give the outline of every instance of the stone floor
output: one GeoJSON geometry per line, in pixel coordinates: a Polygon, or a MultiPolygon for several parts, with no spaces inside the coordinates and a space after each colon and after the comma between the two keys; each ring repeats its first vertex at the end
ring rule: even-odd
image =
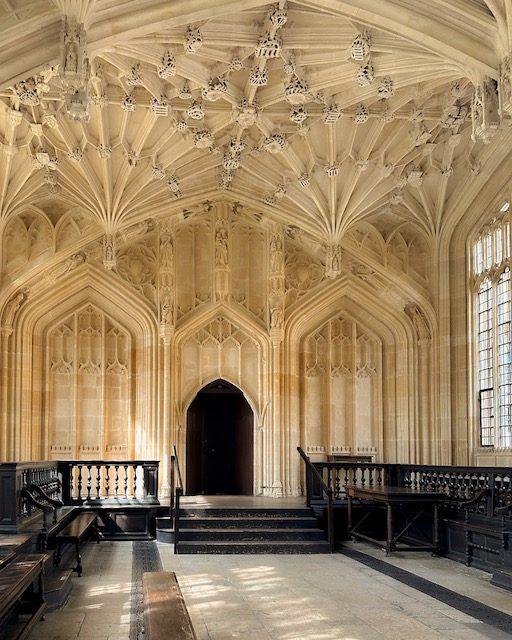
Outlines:
{"type": "MultiPolygon", "coordinates": [[[[323,555],[173,555],[172,546],[154,542],[154,550],[163,569],[176,572],[199,640],[225,640],[233,638],[248,640],[442,640],[506,640],[512,636],[424,593],[340,553],[323,555]]],[[[35,628],[30,640],[143,640],[134,622],[140,609],[140,595],[133,586],[133,542],[103,542],[85,545],[83,552],[84,575],[80,578],[73,577],[73,589],[66,605],[59,611],[50,613],[35,628]]],[[[448,560],[421,553],[395,553],[385,557],[380,549],[358,543],[356,548],[387,562],[512,616],[512,593],[489,585],[489,574],[448,560]]]]}

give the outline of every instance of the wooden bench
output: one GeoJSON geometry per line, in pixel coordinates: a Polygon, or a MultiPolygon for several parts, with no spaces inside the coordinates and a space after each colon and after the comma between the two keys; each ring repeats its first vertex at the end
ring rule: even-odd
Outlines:
{"type": "Polygon", "coordinates": [[[45,554],[20,554],[0,570],[0,637],[4,640],[23,640],[29,636],[37,622],[44,617],[44,612],[46,608],[46,602],[44,596],[43,565],[45,558],[45,554]]]}
{"type": "Polygon", "coordinates": [[[81,512],[67,525],[56,534],[56,542],[57,546],[54,558],[54,566],[59,566],[62,554],[62,546],[67,543],[72,543],[75,547],[77,566],[73,569],[80,577],[82,574],[82,569],[80,549],[80,545],[93,534],[99,544],[99,536],[97,528],[97,512],[81,512]]]}
{"type": "Polygon", "coordinates": [[[198,640],[195,632],[178,583],[174,572],[145,572],[142,576],[144,612],[143,616],[144,634],[144,640],[150,640],[198,640]]]}

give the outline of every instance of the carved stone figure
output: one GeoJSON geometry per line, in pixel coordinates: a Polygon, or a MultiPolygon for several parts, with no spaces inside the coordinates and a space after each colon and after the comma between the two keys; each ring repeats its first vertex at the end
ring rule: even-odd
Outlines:
{"type": "Polygon", "coordinates": [[[76,72],[77,70],[77,56],[75,50],[71,47],[68,52],[66,59],[66,66],[65,68],[66,72],[76,72]]]}
{"type": "Polygon", "coordinates": [[[219,266],[228,266],[228,256],[227,233],[225,228],[219,228],[216,233],[216,239],[215,252],[216,264],[219,266]]]}
{"type": "Polygon", "coordinates": [[[105,267],[110,270],[115,266],[115,255],[114,238],[110,235],[106,235],[104,238],[104,256],[103,263],[105,267]]]}
{"type": "Polygon", "coordinates": [[[418,305],[411,303],[405,309],[406,313],[408,314],[412,321],[415,328],[418,340],[430,339],[431,337],[430,329],[426,319],[418,305]]]}
{"type": "Polygon", "coordinates": [[[280,234],[277,233],[272,236],[270,248],[271,250],[271,272],[277,272],[281,271],[282,265],[282,239],[280,234]]]}
{"type": "Polygon", "coordinates": [[[275,305],[271,310],[271,329],[281,328],[283,324],[283,314],[282,309],[280,305],[275,305]]]}
{"type": "Polygon", "coordinates": [[[25,297],[24,293],[20,291],[8,302],[6,306],[6,310],[4,316],[4,323],[3,323],[5,327],[12,327],[16,314],[20,307],[25,297]]]}
{"type": "Polygon", "coordinates": [[[161,305],[161,322],[166,325],[171,323],[171,306],[170,301],[168,296],[166,296],[163,301],[161,305]]]}
{"type": "Polygon", "coordinates": [[[173,247],[171,239],[168,235],[164,235],[161,239],[160,250],[160,268],[173,268],[173,247]]]}

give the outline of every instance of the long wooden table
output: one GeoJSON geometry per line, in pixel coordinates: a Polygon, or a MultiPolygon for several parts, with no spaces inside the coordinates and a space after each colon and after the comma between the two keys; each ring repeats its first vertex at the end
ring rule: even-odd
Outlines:
{"type": "Polygon", "coordinates": [[[373,487],[364,487],[352,485],[347,487],[348,509],[348,532],[350,538],[365,540],[383,547],[387,554],[393,551],[430,551],[437,554],[440,550],[439,523],[439,508],[445,499],[445,494],[432,491],[425,491],[409,488],[389,486],[373,487]],[[365,524],[369,526],[371,516],[384,508],[386,512],[385,531],[375,530],[375,524],[368,531],[363,528],[365,524]],[[355,523],[354,500],[363,508],[362,514],[355,523]],[[413,533],[418,527],[420,518],[422,519],[421,536],[415,537],[413,533]],[[400,530],[396,530],[397,520],[395,516],[398,511],[401,515],[400,530]],[[429,522],[429,527],[424,526],[425,521],[429,522]]]}

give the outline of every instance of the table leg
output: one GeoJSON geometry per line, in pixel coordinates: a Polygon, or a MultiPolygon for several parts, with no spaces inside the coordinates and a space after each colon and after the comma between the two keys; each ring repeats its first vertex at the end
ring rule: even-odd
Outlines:
{"type": "Polygon", "coordinates": [[[433,539],[434,553],[438,554],[440,550],[439,527],[438,506],[437,502],[434,505],[433,539]]]}
{"type": "Polygon", "coordinates": [[[347,513],[348,525],[348,533],[349,537],[351,536],[352,526],[352,498],[349,494],[348,497],[348,509],[347,513]]]}
{"type": "Polygon", "coordinates": [[[393,517],[392,506],[388,502],[387,507],[387,532],[386,551],[386,555],[394,550],[393,535],[393,517]]]}

